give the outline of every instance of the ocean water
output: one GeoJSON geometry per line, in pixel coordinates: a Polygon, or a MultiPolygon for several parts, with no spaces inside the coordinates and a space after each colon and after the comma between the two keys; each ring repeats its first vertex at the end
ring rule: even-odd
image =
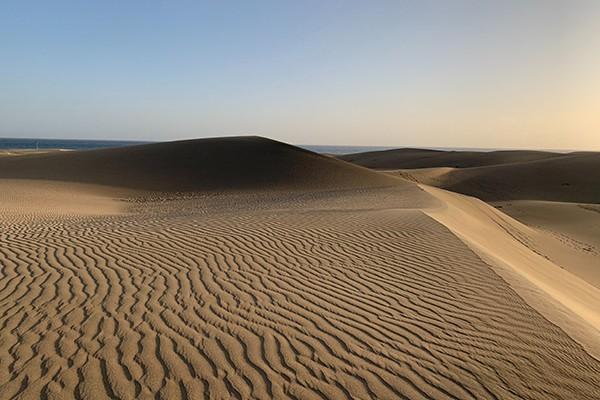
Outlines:
{"type": "Polygon", "coordinates": [[[147,142],[99,140],[81,140],[59,139],[47,139],[25,138],[0,138],[0,149],[61,149],[80,150],[102,148],[119,147],[138,144],[149,143],[147,142]]]}
{"type": "MultiPolygon", "coordinates": [[[[84,140],[62,139],[13,138],[0,138],[0,149],[60,149],[79,150],[118,147],[150,143],[149,141],[126,141],[104,140],[84,140]]],[[[385,150],[404,147],[405,146],[355,146],[333,145],[297,145],[299,147],[319,153],[335,154],[335,155],[385,150]]],[[[501,149],[483,148],[457,148],[435,147],[418,147],[425,149],[451,151],[470,151],[487,152],[501,149]]],[[[552,150],[550,151],[567,152],[562,150],[552,150]]]]}
{"type": "MultiPolygon", "coordinates": [[[[0,149],[58,149],[81,150],[127,146],[141,144],[150,143],[152,142],[134,141],[96,140],[49,139],[25,138],[0,138],[0,149]]],[[[303,145],[299,145],[299,147],[312,151],[320,153],[337,154],[344,154],[389,149],[394,147],[368,146],[341,146],[303,145]]]]}

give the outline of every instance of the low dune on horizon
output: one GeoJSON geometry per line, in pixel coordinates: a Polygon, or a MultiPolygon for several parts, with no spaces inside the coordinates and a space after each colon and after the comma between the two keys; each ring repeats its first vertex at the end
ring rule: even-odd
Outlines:
{"type": "Polygon", "coordinates": [[[600,186],[596,184],[600,179],[600,152],[582,152],[560,153],[541,151],[518,150],[482,152],[466,151],[443,151],[416,149],[398,149],[392,150],[342,155],[339,159],[379,171],[391,172],[417,182],[476,197],[486,201],[523,200],[540,200],[600,204],[600,186]]]}
{"type": "Polygon", "coordinates": [[[404,149],[329,157],[261,137],[232,137],[157,143],[99,150],[0,153],[0,399],[455,399],[600,399],[600,209],[600,153],[497,152],[483,153],[404,149]]]}

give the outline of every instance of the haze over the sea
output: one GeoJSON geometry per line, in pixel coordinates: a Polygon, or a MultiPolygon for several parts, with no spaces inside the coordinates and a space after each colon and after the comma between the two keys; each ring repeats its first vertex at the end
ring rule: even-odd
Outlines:
{"type": "Polygon", "coordinates": [[[482,148],[527,148],[600,150],[600,24],[600,2],[594,1],[404,1],[200,2],[132,1],[124,2],[36,1],[28,2],[9,0],[0,4],[0,87],[0,136],[81,139],[169,140],[196,137],[254,134],[298,144],[316,144],[482,148]]]}

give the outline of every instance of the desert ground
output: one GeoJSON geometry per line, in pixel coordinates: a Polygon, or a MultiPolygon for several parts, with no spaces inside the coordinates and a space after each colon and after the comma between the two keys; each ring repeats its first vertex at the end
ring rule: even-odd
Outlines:
{"type": "Polygon", "coordinates": [[[0,153],[0,399],[600,399],[600,153],[500,152],[441,152],[408,149],[332,157],[256,136],[161,143],[101,150],[0,153]]]}

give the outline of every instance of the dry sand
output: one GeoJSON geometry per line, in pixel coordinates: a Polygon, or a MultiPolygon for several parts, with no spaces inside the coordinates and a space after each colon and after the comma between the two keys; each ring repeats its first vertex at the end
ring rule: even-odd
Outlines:
{"type": "MultiPolygon", "coordinates": [[[[588,152],[559,153],[522,151],[468,152],[452,151],[448,152],[412,149],[394,150],[352,154],[341,158],[415,182],[473,196],[486,201],[531,228],[526,232],[528,247],[552,261],[556,265],[600,289],[600,184],[600,152],[588,152]]],[[[518,230],[523,231],[522,226],[511,222],[518,230]]]]}
{"type": "Polygon", "coordinates": [[[496,215],[527,236],[527,227],[482,202],[373,171],[261,138],[229,138],[148,145],[98,151],[0,156],[0,398],[98,399],[177,398],[416,399],[591,399],[600,398],[600,361],[592,356],[598,342],[597,310],[589,302],[597,301],[598,289],[560,268],[568,279],[552,268],[544,273],[554,290],[542,290],[526,260],[536,256],[551,263],[523,237],[517,238],[493,222],[496,215]],[[471,230],[460,225],[463,212],[478,223],[471,230]],[[575,284],[586,293],[572,293],[575,284]],[[516,248],[520,257],[507,258],[516,248]]]}
{"type": "Polygon", "coordinates": [[[531,200],[520,200],[494,203],[501,211],[529,226],[535,228],[538,246],[543,247],[542,252],[562,267],[600,289],[600,204],[589,204],[554,202],[531,200]]]}

